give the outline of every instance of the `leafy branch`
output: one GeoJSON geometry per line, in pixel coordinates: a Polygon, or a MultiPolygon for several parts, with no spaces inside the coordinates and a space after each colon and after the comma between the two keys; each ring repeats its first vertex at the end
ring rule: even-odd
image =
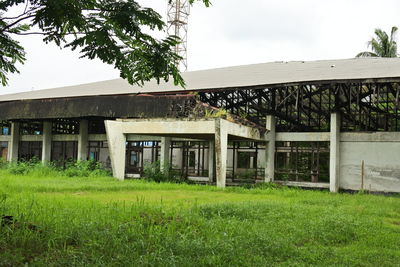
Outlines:
{"type": "MultiPolygon", "coordinates": [[[[172,49],[182,41],[176,36],[170,36],[160,40],[149,34],[145,33],[143,29],[148,28],[152,31],[165,31],[166,25],[161,16],[152,9],[143,7],[133,0],[76,0],[72,1],[58,0],[5,0],[0,3],[0,78],[3,85],[7,85],[7,73],[19,73],[15,63],[24,63],[26,59],[24,48],[11,36],[42,35],[45,43],[51,42],[62,48],[66,47],[80,52],[82,58],[92,59],[97,58],[108,64],[112,64],[119,71],[122,78],[127,79],[129,83],[142,85],[152,79],[168,81],[171,77],[176,85],[185,86],[184,82],[177,67],[180,58],[172,49]],[[25,5],[22,13],[15,16],[4,16],[10,8],[19,5],[25,5]]],[[[207,6],[211,5],[209,0],[197,0],[202,2],[207,6]]],[[[196,0],[189,0],[192,5],[196,0]]]]}

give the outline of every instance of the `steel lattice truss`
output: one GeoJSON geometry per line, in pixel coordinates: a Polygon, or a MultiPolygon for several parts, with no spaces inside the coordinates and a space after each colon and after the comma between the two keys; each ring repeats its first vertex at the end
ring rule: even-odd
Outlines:
{"type": "Polygon", "coordinates": [[[187,41],[188,23],[188,19],[190,11],[190,5],[189,0],[172,0],[168,5],[167,19],[168,27],[167,31],[169,36],[176,36],[180,38],[181,42],[179,45],[175,46],[175,53],[179,55],[182,59],[179,63],[179,69],[182,71],[186,71],[188,66],[187,63],[187,41]]]}
{"type": "Polygon", "coordinates": [[[275,115],[277,119],[277,129],[281,131],[294,132],[317,131],[330,131],[330,113],[339,111],[342,115],[342,131],[400,131],[400,116],[399,112],[400,104],[400,87],[398,82],[372,83],[354,83],[320,84],[296,85],[266,88],[258,88],[219,90],[200,93],[200,100],[213,106],[227,110],[233,114],[245,117],[261,126],[265,124],[265,115],[275,115]]]}

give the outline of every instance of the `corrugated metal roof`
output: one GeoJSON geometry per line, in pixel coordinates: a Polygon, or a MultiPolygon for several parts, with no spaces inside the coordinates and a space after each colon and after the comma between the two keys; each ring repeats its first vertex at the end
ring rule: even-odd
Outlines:
{"type": "Polygon", "coordinates": [[[278,62],[247,65],[189,72],[182,73],[187,85],[186,89],[176,86],[171,82],[168,83],[162,82],[158,84],[154,81],[148,82],[142,87],[128,84],[124,79],[117,79],[79,85],[4,95],[0,95],[0,101],[6,101],[30,99],[38,99],[72,97],[85,96],[148,93],[172,92],[176,91],[232,88],[254,86],[262,86],[319,81],[352,80],[360,80],[386,78],[400,78],[400,58],[353,58],[355,59],[332,60],[313,61],[305,62],[301,61],[289,62],[278,62]]]}

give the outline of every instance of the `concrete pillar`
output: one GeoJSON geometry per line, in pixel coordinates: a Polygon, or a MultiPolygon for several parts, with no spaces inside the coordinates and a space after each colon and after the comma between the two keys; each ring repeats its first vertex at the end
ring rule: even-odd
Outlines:
{"type": "Polygon", "coordinates": [[[42,162],[46,164],[46,163],[50,162],[51,158],[51,154],[52,136],[52,122],[48,121],[46,121],[43,123],[43,127],[42,152],[42,162]]]}
{"type": "Polygon", "coordinates": [[[110,156],[113,174],[114,177],[120,180],[124,180],[125,176],[126,152],[126,137],[122,131],[122,123],[114,121],[105,121],[105,125],[110,156]]]}
{"type": "Polygon", "coordinates": [[[269,132],[268,133],[269,139],[266,150],[266,159],[265,178],[265,182],[270,182],[274,181],[275,173],[275,153],[276,131],[276,121],[275,116],[269,115],[266,118],[266,128],[269,132]]]}
{"type": "Polygon", "coordinates": [[[77,160],[87,160],[88,154],[88,121],[86,120],[81,120],[80,123],[79,133],[78,142],[78,151],[77,160]]]}
{"type": "Polygon", "coordinates": [[[224,188],[226,185],[226,179],[227,159],[228,139],[228,135],[226,130],[221,119],[217,119],[215,122],[215,151],[216,173],[217,187],[224,188]]]}
{"type": "Polygon", "coordinates": [[[169,170],[169,164],[170,164],[169,160],[170,154],[171,138],[169,137],[162,137],[161,140],[160,162],[160,167],[161,171],[165,171],[168,172],[169,170]]]}
{"type": "Polygon", "coordinates": [[[340,118],[340,113],[332,113],[331,116],[330,142],[330,192],[339,192],[339,184],[340,164],[340,125],[341,127],[340,118]]]}
{"type": "Polygon", "coordinates": [[[20,136],[20,126],[19,122],[12,122],[11,125],[11,139],[9,143],[8,154],[8,161],[17,161],[18,159],[18,155],[20,136]]]}
{"type": "Polygon", "coordinates": [[[215,149],[215,145],[213,140],[211,141],[209,141],[208,158],[208,172],[209,182],[212,183],[214,179],[214,167],[215,149]]]}

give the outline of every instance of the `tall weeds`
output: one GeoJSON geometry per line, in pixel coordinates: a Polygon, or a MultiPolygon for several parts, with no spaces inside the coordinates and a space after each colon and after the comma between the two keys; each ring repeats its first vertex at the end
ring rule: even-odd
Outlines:
{"type": "Polygon", "coordinates": [[[7,171],[9,173],[15,175],[20,175],[42,177],[56,176],[79,177],[89,177],[108,176],[110,175],[109,171],[105,170],[99,162],[93,161],[72,161],[67,163],[65,167],[59,166],[52,162],[47,162],[44,164],[36,158],[28,161],[22,161],[6,163],[7,162],[0,162],[0,168],[7,171]]]}

